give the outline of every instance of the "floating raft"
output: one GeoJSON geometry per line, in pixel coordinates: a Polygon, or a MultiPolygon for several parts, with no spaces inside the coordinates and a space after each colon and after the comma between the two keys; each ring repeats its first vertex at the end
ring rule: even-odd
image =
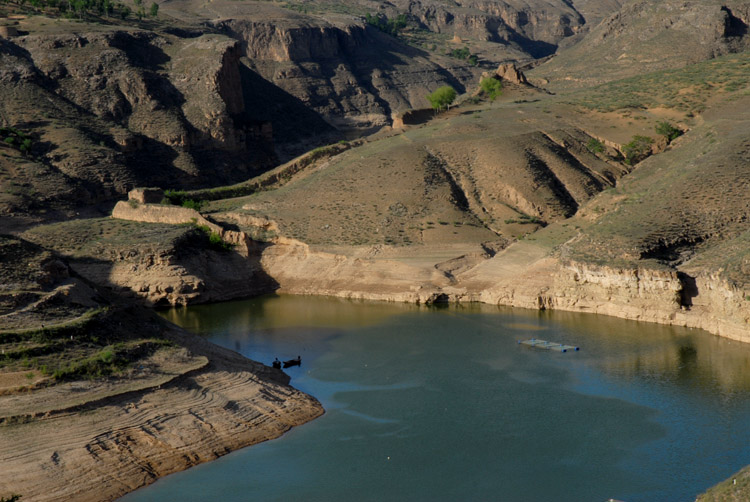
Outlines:
{"type": "Polygon", "coordinates": [[[531,339],[527,340],[518,341],[519,344],[522,344],[537,348],[548,350],[552,350],[561,352],[574,351],[578,351],[579,347],[574,346],[570,345],[565,345],[561,344],[538,339],[531,339]]]}

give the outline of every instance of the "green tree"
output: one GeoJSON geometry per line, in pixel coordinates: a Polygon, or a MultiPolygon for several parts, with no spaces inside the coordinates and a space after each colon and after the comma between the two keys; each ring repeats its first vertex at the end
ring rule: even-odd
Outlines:
{"type": "Polygon", "coordinates": [[[502,84],[500,80],[492,77],[488,77],[480,81],[480,85],[481,89],[487,96],[493,102],[497,97],[501,95],[502,91],[502,84]]]}
{"type": "Polygon", "coordinates": [[[29,153],[31,149],[32,143],[31,139],[27,138],[21,142],[19,149],[25,155],[29,153]]]}
{"type": "Polygon", "coordinates": [[[666,121],[662,121],[656,124],[655,129],[656,133],[665,137],[668,143],[672,141],[683,134],[683,131],[666,121]]]}
{"type": "Polygon", "coordinates": [[[457,96],[457,92],[450,86],[445,85],[439,88],[427,96],[427,98],[433,109],[437,112],[443,109],[447,109],[453,102],[457,96]]]}
{"type": "Polygon", "coordinates": [[[150,7],[149,14],[150,16],[155,18],[158,14],[159,6],[157,3],[153,2],[150,7]]]}

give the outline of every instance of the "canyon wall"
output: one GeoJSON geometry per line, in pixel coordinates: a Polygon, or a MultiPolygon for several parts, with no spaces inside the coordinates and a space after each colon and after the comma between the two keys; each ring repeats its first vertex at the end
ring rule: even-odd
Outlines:
{"type": "Polygon", "coordinates": [[[252,69],[264,78],[299,100],[338,127],[363,127],[388,125],[393,113],[427,105],[426,94],[442,85],[451,85],[461,93],[470,85],[474,85],[480,70],[463,61],[434,55],[401,42],[356,19],[306,21],[273,20],[265,21],[238,18],[217,20],[214,25],[227,35],[240,41],[245,55],[250,60],[252,69]]]}

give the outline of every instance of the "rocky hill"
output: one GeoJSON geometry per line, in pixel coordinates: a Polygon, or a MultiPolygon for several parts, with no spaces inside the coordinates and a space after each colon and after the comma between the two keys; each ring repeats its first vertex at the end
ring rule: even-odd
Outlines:
{"type": "Polygon", "coordinates": [[[555,88],[585,87],[653,71],[678,68],[729,53],[741,51],[750,47],[750,38],[746,37],[750,18],[750,3],[743,1],[700,0],[655,2],[646,0],[638,0],[627,4],[589,31],[579,43],[563,52],[533,72],[535,77],[555,88]]]}
{"type": "MultiPolygon", "coordinates": [[[[17,129],[32,142],[24,152],[11,148],[0,158],[0,212],[7,215],[47,217],[103,203],[105,208],[135,185],[154,185],[176,188],[217,185],[245,179],[306,148],[346,135],[348,130],[386,126],[398,112],[425,106],[427,92],[447,83],[462,92],[475,85],[483,65],[493,65],[503,59],[527,59],[551,53],[563,39],[585,31],[586,18],[566,2],[507,3],[473,2],[448,6],[440,2],[404,2],[386,5],[378,2],[295,4],[277,5],[266,2],[212,2],[209,6],[185,0],[162,5],[160,23],[87,15],[85,21],[60,19],[60,11],[7,4],[0,15],[22,14],[2,21],[0,86],[6,98],[0,106],[0,125],[17,129]],[[403,30],[389,32],[365,19],[367,14],[385,20],[405,16],[403,30]],[[459,57],[449,55],[458,48],[467,51],[459,57]],[[475,61],[466,60],[470,53],[481,56],[475,61]]],[[[603,7],[588,11],[583,7],[596,20],[603,7]]],[[[618,7],[616,2],[609,2],[604,10],[618,7]]]]}
{"type": "Polygon", "coordinates": [[[6,124],[31,137],[31,145],[27,153],[8,150],[3,157],[6,170],[3,213],[23,212],[44,206],[47,199],[52,208],[94,204],[111,200],[138,184],[151,184],[178,187],[215,184],[242,179],[271,165],[275,159],[271,124],[254,118],[244,104],[237,42],[220,35],[205,34],[191,39],[139,30],[81,25],[63,21],[47,21],[55,26],[51,33],[40,32],[0,41],[0,86],[5,97],[0,114],[6,124]],[[76,31],[64,32],[66,27],[76,31]]]}

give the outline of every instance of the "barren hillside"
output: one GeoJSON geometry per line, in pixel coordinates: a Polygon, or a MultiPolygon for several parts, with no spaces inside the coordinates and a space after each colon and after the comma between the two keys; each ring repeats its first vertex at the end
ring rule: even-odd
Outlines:
{"type": "Polygon", "coordinates": [[[750,65],[748,4],[738,1],[505,0],[356,2],[291,0],[284,2],[174,0],[157,5],[158,16],[131,13],[118,3],[114,12],[63,12],[58,5],[0,4],[0,286],[0,398],[4,403],[0,434],[18,434],[20,446],[4,451],[3,465],[19,484],[0,479],[0,492],[22,490],[42,499],[110,499],[164,475],[278,434],[323,412],[316,401],[288,387],[284,374],[211,346],[155,319],[145,306],[212,302],[276,291],[410,302],[478,301],[531,308],[571,310],[701,328],[728,338],[749,341],[750,297],[750,65]],[[79,425],[70,444],[39,444],[26,421],[49,437],[82,410],[103,418],[100,425],[79,425]],[[426,95],[444,84],[454,86],[459,96],[447,110],[430,110],[426,95]],[[95,485],[113,469],[127,480],[101,495],[95,485]],[[483,78],[503,90],[496,98],[480,88],[483,78]],[[511,60],[528,70],[530,85],[514,66],[497,66],[511,60]],[[207,402],[212,412],[200,418],[193,413],[207,402]],[[71,479],[92,474],[91,483],[71,484],[71,479]],[[155,187],[149,191],[125,195],[136,186],[155,187]]]}

